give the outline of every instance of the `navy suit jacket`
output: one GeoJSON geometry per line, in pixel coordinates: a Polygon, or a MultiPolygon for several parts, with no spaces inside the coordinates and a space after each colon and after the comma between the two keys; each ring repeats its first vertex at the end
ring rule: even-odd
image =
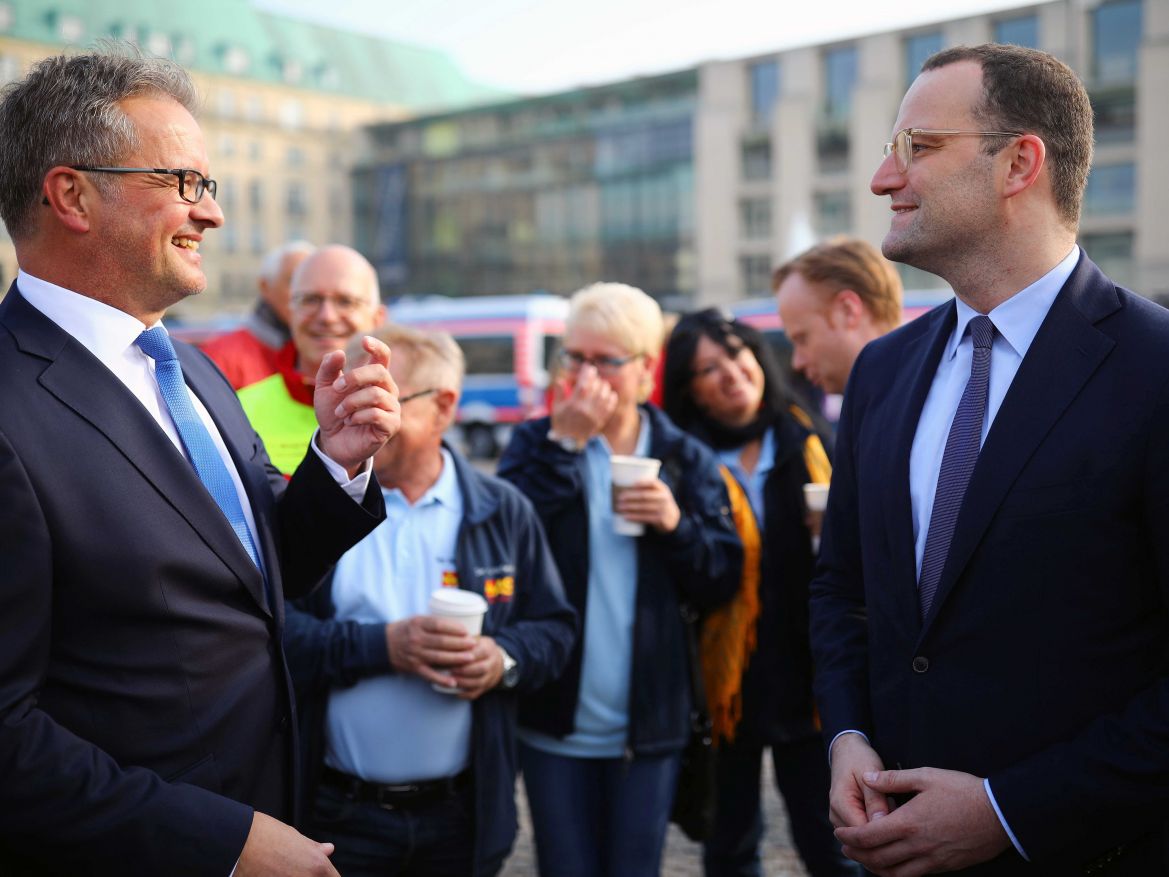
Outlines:
{"type": "MultiPolygon", "coordinates": [[[[865,731],[888,768],[938,767],[987,776],[1003,814],[1034,864],[1030,868],[1011,850],[979,873],[1073,873],[1119,846],[1154,848],[1169,810],[1169,311],[1115,285],[1083,254],[1033,341],[991,427],[970,482],[930,615],[920,619],[909,485],[909,448],[943,348],[956,322],[952,302],[866,347],[857,363],[845,395],[821,559],[812,588],[812,631],[817,670],[816,693],[827,739],[846,728],[865,731]]],[[[1115,873],[1146,873],[1131,855],[1114,862],[1115,873]]]]}
{"type": "Polygon", "coordinates": [[[385,517],[380,492],[373,483],[360,505],[340,489],[316,455],[309,452],[288,485],[273,467],[225,379],[202,353],[176,342],[188,385],[209,410],[234,460],[252,505],[269,588],[193,469],[135,397],[84,347],[26,302],[14,285],[0,306],[0,766],[0,872],[42,874],[192,874],[228,877],[242,848],[255,808],[290,821],[294,796],[292,695],[281,643],[284,591],[294,596],[312,589],[339,556],[385,517]]]}

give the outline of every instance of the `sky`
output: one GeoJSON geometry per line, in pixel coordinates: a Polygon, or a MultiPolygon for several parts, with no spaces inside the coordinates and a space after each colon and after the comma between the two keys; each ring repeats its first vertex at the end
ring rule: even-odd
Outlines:
{"type": "Polygon", "coordinates": [[[704,61],[734,58],[1026,5],[1022,0],[712,0],[328,0],[253,0],[256,7],[332,26],[357,30],[445,51],[473,80],[520,94],[537,94],[681,69],[704,61]]]}

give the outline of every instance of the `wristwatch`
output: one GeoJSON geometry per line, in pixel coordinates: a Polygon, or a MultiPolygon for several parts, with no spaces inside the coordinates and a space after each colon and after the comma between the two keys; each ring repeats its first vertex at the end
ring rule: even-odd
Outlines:
{"type": "Polygon", "coordinates": [[[585,448],[585,443],[573,437],[561,434],[550,428],[547,434],[548,440],[558,445],[563,449],[571,453],[580,453],[585,448]]]}
{"type": "Polygon", "coordinates": [[[518,663],[502,646],[498,646],[503,665],[503,673],[501,678],[500,685],[505,689],[513,689],[517,684],[519,680],[519,668],[518,663]]]}

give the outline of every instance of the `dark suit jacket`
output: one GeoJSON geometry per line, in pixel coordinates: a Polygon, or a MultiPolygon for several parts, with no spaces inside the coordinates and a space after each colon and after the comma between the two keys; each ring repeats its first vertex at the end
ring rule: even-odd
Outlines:
{"type": "Polygon", "coordinates": [[[281,645],[282,593],[305,594],[337,558],[385,517],[380,492],[373,483],[361,506],[346,496],[311,452],[288,484],[272,467],[227,382],[202,353],[176,342],[188,384],[210,411],[234,459],[253,507],[273,601],[261,576],[194,471],[134,396],[86,349],[27,303],[14,286],[0,306],[0,775],[0,872],[228,876],[246,839],[253,807],[287,821],[294,816],[292,694],[281,645]]]}
{"type": "MultiPolygon", "coordinates": [[[[818,669],[816,693],[827,739],[846,728],[866,731],[888,767],[940,766],[987,777],[1008,822],[1035,865],[1029,870],[1013,851],[997,860],[984,873],[1072,873],[1121,844],[1150,851],[1169,810],[1169,618],[1169,311],[1114,285],[1084,255],[1043,322],[996,416],[973,473],[936,598],[924,623],[919,616],[909,488],[909,454],[917,422],[956,313],[951,302],[865,348],[854,370],[842,413],[823,550],[812,594],[812,633],[818,669]]],[[[1164,863],[1145,871],[1132,851],[1110,873],[1163,873],[1164,863]]]]}

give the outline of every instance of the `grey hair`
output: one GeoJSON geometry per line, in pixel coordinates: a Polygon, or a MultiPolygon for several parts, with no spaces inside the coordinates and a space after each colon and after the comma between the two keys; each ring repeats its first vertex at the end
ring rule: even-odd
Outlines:
{"type": "Polygon", "coordinates": [[[289,255],[300,254],[311,255],[316,249],[315,245],[305,240],[295,240],[286,243],[269,251],[263,259],[259,273],[261,278],[269,282],[275,281],[279,276],[283,262],[289,255]]]}
{"type": "MultiPolygon", "coordinates": [[[[169,97],[195,115],[199,103],[198,92],[184,68],[166,59],[144,57],[130,45],[118,43],[90,53],[52,56],[35,64],[27,76],[0,91],[0,180],[0,215],[14,241],[28,238],[35,229],[35,211],[41,201],[45,176],[54,166],[75,164],[112,165],[138,147],[138,132],[118,103],[134,96],[169,97]]],[[[111,191],[115,181],[95,175],[92,182],[106,195],[111,191]]]]}
{"type": "MultiPolygon", "coordinates": [[[[441,330],[426,330],[401,324],[388,323],[376,332],[374,336],[390,347],[392,352],[404,351],[409,367],[409,379],[416,389],[426,389],[432,387],[460,392],[465,370],[465,357],[459,345],[449,333],[441,330]]],[[[407,376],[399,374],[398,378],[404,381],[407,376]]]]}

